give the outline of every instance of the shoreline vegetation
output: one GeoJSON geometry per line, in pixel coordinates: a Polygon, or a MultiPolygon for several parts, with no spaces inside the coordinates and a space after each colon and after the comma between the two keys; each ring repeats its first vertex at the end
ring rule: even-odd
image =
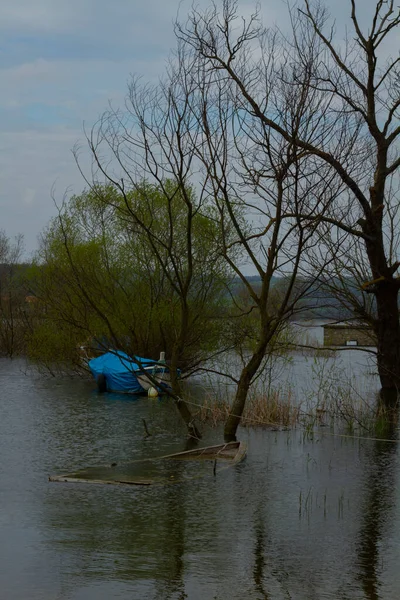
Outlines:
{"type": "MultiPolygon", "coordinates": [[[[387,433],[387,428],[397,422],[397,415],[386,410],[379,402],[378,374],[375,366],[370,364],[362,369],[362,377],[350,372],[340,360],[348,351],[352,352],[350,367],[356,352],[364,352],[365,358],[376,353],[369,348],[332,348],[321,345],[307,331],[301,343],[293,345],[279,356],[268,356],[259,376],[250,388],[245,408],[240,423],[242,427],[267,429],[275,431],[297,429],[303,429],[306,435],[312,435],[316,429],[325,428],[330,431],[358,435],[387,433]],[[294,376],[290,378],[287,374],[294,361],[304,360],[304,366],[307,370],[309,378],[307,386],[299,385],[294,376]]],[[[215,427],[225,422],[231,410],[231,393],[225,387],[209,383],[201,404],[187,400],[199,422],[215,427]]]]}
{"type": "MultiPolygon", "coordinates": [[[[290,390],[272,390],[268,393],[250,393],[244,412],[241,418],[241,426],[247,428],[258,428],[276,431],[290,430],[299,428],[304,430],[307,435],[312,435],[316,428],[326,427],[332,430],[354,434],[370,433],[376,431],[376,427],[384,417],[383,413],[356,394],[347,394],[346,390],[338,388],[338,396],[334,399],[330,398],[320,403],[313,403],[307,398],[298,405],[295,400],[290,390]]],[[[194,409],[194,415],[201,423],[210,425],[214,427],[224,423],[230,413],[231,402],[227,399],[206,396],[202,404],[188,403],[197,407],[197,413],[194,409]]]]}
{"type": "MultiPolygon", "coordinates": [[[[375,399],[366,400],[350,381],[331,381],[327,380],[315,394],[311,393],[304,394],[302,400],[298,401],[292,387],[283,384],[267,391],[250,391],[244,412],[241,418],[241,426],[247,428],[258,428],[276,431],[299,429],[303,429],[306,435],[313,435],[316,429],[325,428],[343,433],[363,435],[369,433],[376,432],[381,425],[388,420],[389,415],[384,413],[383,408],[377,409],[378,391],[375,399]]],[[[231,403],[228,397],[219,396],[209,393],[204,398],[201,404],[188,402],[193,408],[194,414],[200,423],[215,427],[225,422],[231,410],[231,403]]]]}
{"type": "MultiPolygon", "coordinates": [[[[261,368],[250,388],[246,404],[240,422],[241,427],[262,428],[276,431],[302,428],[310,436],[316,428],[322,427],[359,434],[372,433],[384,416],[384,410],[379,406],[378,397],[367,393],[338,368],[336,358],[350,350],[373,354],[374,350],[358,347],[325,347],[315,335],[315,327],[321,327],[321,322],[334,321],[337,315],[333,314],[326,319],[314,320],[304,316],[288,322],[285,328],[273,342],[261,368]],[[312,362],[311,375],[313,390],[295,390],[295,383],[285,380],[285,371],[292,362],[301,359],[312,362]]],[[[43,345],[37,354],[38,346],[33,346],[31,341],[35,336],[35,328],[50,320],[39,309],[40,302],[32,300],[33,296],[24,305],[24,312],[3,313],[2,329],[3,333],[0,343],[3,356],[24,356],[38,373],[55,377],[68,375],[85,377],[89,374],[82,366],[79,346],[75,344],[76,336],[63,335],[61,327],[57,361],[53,363],[51,354],[55,343],[54,331],[49,332],[52,342],[46,350],[46,338],[37,340],[43,345]],[[11,345],[13,352],[6,351],[11,345]]],[[[238,351],[231,351],[222,355],[215,371],[221,373],[219,380],[211,382],[212,375],[204,365],[200,371],[203,382],[209,381],[202,398],[193,402],[183,392],[182,397],[191,409],[198,424],[215,427],[225,423],[231,413],[234,394],[235,378],[251,349],[252,340],[250,335],[238,351]],[[229,392],[221,383],[224,379],[223,374],[231,373],[233,387],[229,392]],[[236,367],[232,370],[232,354],[236,367]]]]}
{"type": "MultiPolygon", "coordinates": [[[[299,318],[296,322],[288,324],[282,343],[276,343],[250,388],[245,408],[239,424],[247,428],[260,428],[276,431],[302,428],[307,435],[312,435],[316,428],[322,427],[360,435],[376,431],[377,425],[388,417],[378,403],[378,390],[375,395],[367,394],[337,366],[336,358],[348,351],[374,354],[374,350],[364,348],[328,347],[321,344],[313,334],[322,322],[299,318]],[[314,388],[296,392],[293,382],[285,381],[284,370],[297,358],[312,362],[311,373],[314,388]]],[[[211,373],[204,367],[202,376],[203,382],[208,382],[201,400],[193,401],[183,393],[183,398],[192,409],[193,416],[200,424],[215,427],[225,423],[231,413],[234,392],[221,385],[222,378],[211,382],[211,373]]],[[[24,356],[38,373],[54,377],[67,375],[85,377],[88,373],[77,360],[73,367],[60,363],[53,365],[48,355],[41,361],[31,360],[29,354],[23,351],[14,356],[24,356]]],[[[228,373],[230,358],[225,357],[226,364],[219,365],[219,372],[228,373]]],[[[237,353],[235,361],[239,372],[244,356],[237,353]]],[[[15,331],[24,326],[14,322],[15,331]]],[[[365,378],[374,372],[366,371],[365,378]]]]}

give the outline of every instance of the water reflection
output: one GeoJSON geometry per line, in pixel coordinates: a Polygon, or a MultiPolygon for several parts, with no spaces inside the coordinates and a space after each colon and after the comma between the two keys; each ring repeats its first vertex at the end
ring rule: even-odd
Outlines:
{"type": "Polygon", "coordinates": [[[254,562],[253,575],[256,593],[257,592],[260,597],[266,600],[270,600],[270,597],[264,587],[264,575],[266,566],[265,561],[265,556],[266,552],[265,543],[264,525],[262,517],[262,511],[259,509],[255,522],[254,531],[255,542],[254,555],[254,562]]]}
{"type": "Polygon", "coordinates": [[[398,451],[398,445],[392,441],[396,439],[396,421],[391,420],[383,433],[387,436],[387,441],[376,440],[368,452],[370,456],[367,467],[368,471],[365,489],[365,497],[363,505],[363,522],[359,533],[358,552],[360,571],[360,578],[367,600],[379,600],[384,597],[380,595],[380,576],[383,570],[382,545],[386,536],[390,537],[389,526],[394,508],[397,473],[396,466],[396,459],[398,451]]]}
{"type": "MultiPolygon", "coordinates": [[[[167,565],[168,577],[166,581],[157,580],[155,588],[156,592],[154,598],[165,598],[165,600],[171,600],[174,598],[181,599],[185,598],[184,569],[185,537],[185,528],[186,522],[184,507],[182,512],[178,509],[185,506],[185,491],[187,488],[183,485],[174,486],[172,485],[167,487],[166,491],[165,506],[165,517],[166,521],[165,540],[171,540],[165,549],[165,553],[169,560],[169,564],[167,565]]],[[[183,475],[184,468],[184,464],[178,462],[176,476],[183,475]]]]}

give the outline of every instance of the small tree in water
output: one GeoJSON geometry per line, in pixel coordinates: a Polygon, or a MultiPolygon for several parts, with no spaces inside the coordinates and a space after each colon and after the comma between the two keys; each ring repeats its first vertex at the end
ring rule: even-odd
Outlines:
{"type": "Polygon", "coordinates": [[[203,134],[203,144],[194,150],[207,175],[207,184],[219,213],[222,238],[225,231],[234,231],[234,241],[225,240],[223,247],[224,258],[246,289],[250,305],[238,307],[240,315],[246,309],[254,314],[252,334],[253,339],[245,355],[231,411],[225,427],[225,438],[235,438],[250,387],[263,363],[264,359],[290,317],[300,310],[302,299],[313,290],[326,261],[305,273],[303,256],[314,247],[316,222],[308,217],[310,210],[319,215],[335,198],[339,190],[327,168],[317,169],[294,141],[307,114],[314,109],[309,83],[309,75],[305,66],[295,71],[282,60],[283,45],[277,36],[264,32],[255,14],[248,23],[238,17],[236,3],[224,2],[221,14],[214,8],[203,15],[193,10],[185,27],[177,26],[177,34],[187,56],[198,91],[197,110],[203,134]],[[247,86],[265,109],[270,101],[291,134],[286,138],[267,127],[245,96],[247,86]],[[259,36],[262,59],[253,59],[252,44],[259,36]],[[276,303],[276,278],[284,279],[285,284],[276,303]],[[292,93],[298,77],[302,80],[301,94],[292,93]],[[250,269],[258,275],[259,281],[255,282],[246,276],[250,269]],[[237,218],[238,206],[240,215],[246,215],[246,224],[237,218]],[[231,254],[232,247],[241,248],[235,256],[231,254]],[[302,285],[294,285],[302,274],[302,285]]]}

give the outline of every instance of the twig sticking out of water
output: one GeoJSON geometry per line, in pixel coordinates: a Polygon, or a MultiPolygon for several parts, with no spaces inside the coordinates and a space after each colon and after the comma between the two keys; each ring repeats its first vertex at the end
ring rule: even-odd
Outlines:
{"type": "Polygon", "coordinates": [[[143,424],[145,431],[145,439],[146,439],[152,435],[149,431],[147,425],[146,421],[143,417],[142,419],[143,424]]]}

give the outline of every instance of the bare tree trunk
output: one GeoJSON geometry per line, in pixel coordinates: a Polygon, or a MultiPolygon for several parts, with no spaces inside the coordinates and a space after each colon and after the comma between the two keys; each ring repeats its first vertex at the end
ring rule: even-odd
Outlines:
{"type": "Polygon", "coordinates": [[[201,439],[201,433],[197,427],[193,417],[187,403],[181,398],[177,399],[179,400],[175,400],[176,405],[181,416],[188,430],[190,436],[197,439],[201,439]]]}
{"type": "Polygon", "coordinates": [[[224,433],[225,441],[236,441],[236,431],[241,421],[242,415],[244,410],[249,389],[253,378],[257,372],[261,364],[266,352],[267,343],[264,339],[263,343],[260,343],[246,366],[242,370],[234,400],[231,408],[230,413],[225,425],[224,433]]]}
{"type": "Polygon", "coordinates": [[[377,339],[377,358],[378,370],[382,388],[381,400],[384,406],[391,408],[397,404],[397,396],[400,385],[400,331],[398,311],[398,285],[396,281],[392,280],[380,285],[375,293],[377,304],[377,319],[375,327],[375,331],[377,339]]]}
{"type": "Polygon", "coordinates": [[[196,425],[195,420],[187,403],[182,397],[181,390],[177,374],[177,366],[178,362],[176,353],[173,352],[173,354],[170,365],[172,396],[179,412],[187,428],[189,435],[194,438],[201,439],[201,433],[196,425]]]}
{"type": "Polygon", "coordinates": [[[188,430],[189,435],[194,438],[201,439],[201,434],[195,423],[195,420],[187,403],[182,397],[181,388],[178,376],[178,365],[186,346],[186,333],[188,330],[189,321],[188,308],[186,303],[182,298],[181,309],[181,315],[180,330],[178,338],[173,348],[170,367],[171,375],[171,385],[174,396],[174,400],[178,410],[188,430]]]}
{"type": "Polygon", "coordinates": [[[361,222],[363,231],[365,235],[365,245],[373,281],[366,284],[366,290],[375,295],[377,315],[374,321],[374,327],[377,340],[377,364],[382,390],[380,398],[382,405],[389,409],[397,405],[397,393],[400,386],[400,332],[398,303],[399,281],[393,276],[400,263],[396,262],[390,263],[386,255],[383,234],[383,215],[385,199],[385,181],[387,166],[387,152],[385,142],[378,140],[378,157],[374,180],[374,185],[370,189],[370,202],[371,210],[364,211],[365,219],[361,222]]]}

